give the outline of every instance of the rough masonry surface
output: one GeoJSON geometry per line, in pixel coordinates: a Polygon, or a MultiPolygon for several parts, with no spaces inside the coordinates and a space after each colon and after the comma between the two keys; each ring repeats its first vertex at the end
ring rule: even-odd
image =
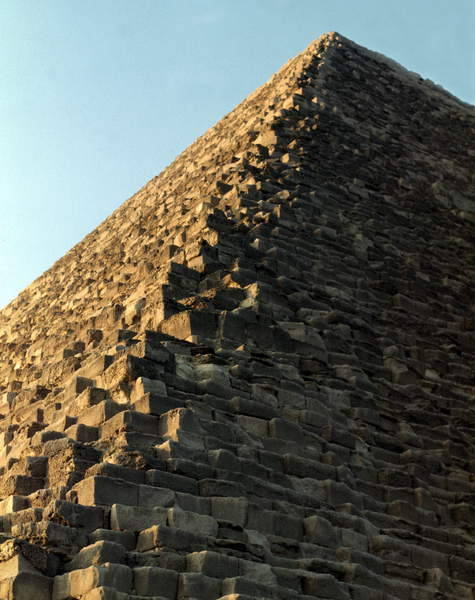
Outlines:
{"type": "Polygon", "coordinates": [[[474,110],[425,79],[333,32],[320,37],[197,141],[0,312],[0,596],[1,600],[475,600],[475,308],[473,295],[475,263],[474,110]]]}

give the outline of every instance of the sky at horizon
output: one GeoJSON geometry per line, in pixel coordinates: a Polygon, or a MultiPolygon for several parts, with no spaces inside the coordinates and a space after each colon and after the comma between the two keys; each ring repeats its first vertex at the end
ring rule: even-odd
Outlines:
{"type": "Polygon", "coordinates": [[[0,214],[3,221],[0,236],[0,309],[171,161],[186,147],[323,32],[336,31],[358,43],[387,56],[440,85],[464,101],[475,105],[475,3],[471,0],[386,0],[332,0],[139,0],[0,0],[0,214]]]}

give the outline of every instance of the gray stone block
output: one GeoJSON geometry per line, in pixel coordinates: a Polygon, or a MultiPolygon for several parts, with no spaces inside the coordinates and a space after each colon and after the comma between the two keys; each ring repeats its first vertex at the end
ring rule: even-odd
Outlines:
{"type": "Polygon", "coordinates": [[[84,569],[90,566],[97,565],[101,565],[105,563],[125,563],[126,551],[122,545],[109,541],[98,541],[81,549],[66,566],[66,571],[71,571],[79,569],[84,569]]]}
{"type": "Polygon", "coordinates": [[[111,506],[110,519],[111,528],[115,530],[132,531],[140,531],[148,528],[154,525],[167,525],[167,509],[159,506],[149,507],[135,507],[119,504],[115,504],[111,506]]]}
{"type": "Polygon", "coordinates": [[[178,586],[178,574],[174,571],[157,567],[137,567],[133,569],[134,577],[134,587],[136,594],[144,596],[159,596],[171,600],[175,600],[178,586]]]}

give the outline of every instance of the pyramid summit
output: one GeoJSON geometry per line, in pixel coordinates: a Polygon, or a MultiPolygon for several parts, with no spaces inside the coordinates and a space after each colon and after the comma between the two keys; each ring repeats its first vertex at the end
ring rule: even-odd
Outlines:
{"type": "Polygon", "coordinates": [[[474,109],[434,84],[333,32],[320,37],[201,137],[0,312],[0,598],[12,600],[398,600],[475,600],[475,319],[473,297],[475,262],[474,109]]]}

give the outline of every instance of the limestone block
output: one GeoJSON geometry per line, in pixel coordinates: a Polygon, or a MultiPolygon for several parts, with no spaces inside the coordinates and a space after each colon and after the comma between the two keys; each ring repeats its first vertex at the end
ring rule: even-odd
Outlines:
{"type": "MultiPolygon", "coordinates": [[[[112,587],[104,586],[100,586],[89,591],[83,596],[82,595],[81,600],[132,600],[130,599],[138,600],[138,597],[132,596],[126,593],[118,591],[112,587]]],[[[155,600],[155,598],[147,598],[147,600],[155,600]]],[[[158,600],[162,600],[159,597],[158,600]]]]}
{"type": "Polygon", "coordinates": [[[0,515],[8,514],[20,510],[22,510],[28,507],[28,499],[23,496],[11,495],[0,501],[0,515]]]}
{"type": "Polygon", "coordinates": [[[183,510],[176,507],[168,508],[168,525],[172,527],[199,534],[199,535],[216,537],[218,532],[218,525],[215,519],[210,516],[195,513],[183,510]]]}
{"type": "Polygon", "coordinates": [[[144,483],[145,479],[145,475],[144,471],[128,467],[105,461],[103,461],[88,468],[84,475],[87,477],[95,475],[98,476],[105,476],[123,480],[138,484],[144,483]]]}
{"type": "Polygon", "coordinates": [[[341,545],[342,538],[340,529],[335,527],[326,519],[320,516],[314,515],[304,519],[303,521],[305,534],[308,540],[315,544],[331,548],[335,548],[341,545]]]}
{"type": "MultiPolygon", "coordinates": [[[[165,488],[161,488],[156,486],[140,485],[138,488],[138,506],[147,508],[160,507],[168,507],[174,504],[175,500],[175,495],[173,491],[165,488]]],[[[132,503],[120,502],[124,504],[130,504],[132,503]]]]}
{"type": "Polygon", "coordinates": [[[221,582],[215,579],[203,575],[199,573],[181,573],[179,576],[179,580],[177,600],[190,600],[194,599],[207,600],[216,600],[221,594],[221,582]]]}
{"type": "Polygon", "coordinates": [[[277,586],[277,579],[272,567],[268,564],[241,559],[240,562],[240,575],[249,580],[268,586],[277,586]]]}
{"type": "Polygon", "coordinates": [[[93,531],[89,536],[89,543],[93,544],[100,541],[106,541],[121,545],[128,551],[134,550],[136,546],[136,534],[132,531],[119,531],[100,528],[93,531]]]}
{"type": "Polygon", "coordinates": [[[38,573],[22,572],[15,576],[3,578],[3,575],[0,575],[0,597],[10,600],[51,600],[52,584],[52,579],[38,573]]]}
{"type": "Polygon", "coordinates": [[[265,585],[261,582],[252,580],[242,576],[226,578],[222,581],[222,591],[225,598],[236,597],[240,600],[242,597],[246,598],[250,597],[254,600],[256,598],[276,598],[288,600],[295,600],[296,597],[291,590],[273,587],[265,585]],[[279,593],[281,590],[285,594],[279,593]]]}
{"type": "Polygon", "coordinates": [[[167,509],[159,507],[153,507],[149,508],[141,507],[135,507],[119,504],[113,504],[111,508],[110,519],[112,529],[117,530],[140,531],[156,525],[166,525],[168,516],[167,509]]]}
{"type": "Polygon", "coordinates": [[[178,586],[178,574],[174,571],[157,567],[146,567],[137,567],[133,569],[134,577],[134,588],[136,593],[145,596],[159,596],[171,600],[175,600],[178,586]]]}
{"type": "Polygon", "coordinates": [[[368,552],[368,538],[364,535],[350,529],[342,528],[341,531],[341,544],[346,547],[350,547],[361,552],[368,552]]]}
{"type": "Polygon", "coordinates": [[[205,575],[219,579],[223,579],[227,577],[234,577],[239,575],[239,560],[233,557],[206,550],[205,551],[192,553],[187,555],[187,571],[194,572],[199,572],[205,575]]]}
{"type": "Polygon", "coordinates": [[[142,433],[153,435],[158,435],[158,417],[135,411],[127,410],[118,413],[102,424],[100,428],[101,438],[107,438],[114,437],[118,432],[127,431],[136,431],[142,433]]]}
{"type": "Polygon", "coordinates": [[[151,379],[160,379],[163,373],[163,369],[162,365],[158,364],[154,361],[144,358],[140,358],[132,355],[125,355],[113,362],[104,372],[98,380],[101,386],[107,389],[112,389],[118,386],[130,386],[134,380],[140,377],[151,379]]]}
{"type": "Polygon", "coordinates": [[[87,534],[82,530],[43,520],[44,521],[23,523],[12,527],[12,533],[13,537],[26,538],[34,544],[41,544],[45,547],[54,549],[54,551],[60,554],[75,554],[79,549],[87,544],[87,534]]]}
{"type": "Polygon", "coordinates": [[[43,514],[45,519],[51,521],[83,529],[87,532],[89,532],[103,526],[104,522],[104,512],[101,507],[85,506],[61,500],[54,500],[46,507],[43,514]]]}
{"type": "MultiPolygon", "coordinates": [[[[165,382],[161,379],[152,379],[145,377],[140,377],[135,380],[131,393],[131,401],[134,402],[149,394],[154,396],[157,398],[167,398],[167,388],[165,382]]],[[[147,412],[146,410],[141,412],[147,412]]]]}
{"type": "Polygon", "coordinates": [[[0,486],[0,494],[3,496],[8,496],[12,495],[19,496],[23,495],[26,496],[43,487],[44,487],[44,478],[37,478],[26,475],[12,475],[2,482],[0,486]]]}
{"type": "Polygon", "coordinates": [[[214,518],[220,521],[225,521],[244,527],[247,521],[248,501],[246,498],[242,498],[236,497],[232,498],[224,497],[211,497],[211,513],[214,518]]]}
{"type": "Polygon", "coordinates": [[[237,418],[238,425],[243,428],[247,432],[259,438],[266,438],[269,434],[269,422],[265,419],[242,415],[239,415],[237,418]]]}
{"type": "Polygon", "coordinates": [[[269,434],[273,437],[299,442],[301,442],[304,436],[302,428],[298,425],[286,420],[279,418],[274,418],[269,421],[269,434]]]}
{"type": "Polygon", "coordinates": [[[184,406],[184,402],[180,400],[156,393],[146,393],[144,396],[140,397],[131,404],[132,408],[137,411],[142,413],[159,416],[171,410],[182,407],[184,406]]]}
{"type": "Polygon", "coordinates": [[[79,422],[90,427],[97,427],[99,426],[119,412],[127,408],[110,400],[105,400],[97,404],[82,412],[79,417],[79,422]]]}
{"type": "Polygon", "coordinates": [[[96,427],[88,426],[84,424],[80,423],[70,426],[65,432],[68,437],[77,441],[86,443],[96,441],[99,436],[99,429],[96,427]]]}
{"type": "Polygon", "coordinates": [[[363,503],[362,496],[353,490],[349,488],[346,484],[329,480],[326,480],[321,483],[326,494],[327,500],[331,505],[335,506],[347,503],[352,504],[361,510],[363,507],[363,503]]]}
{"type": "Polygon", "coordinates": [[[176,550],[192,551],[197,550],[201,550],[206,547],[207,543],[206,537],[200,535],[169,527],[160,525],[161,526],[153,526],[140,532],[137,541],[137,552],[144,552],[149,551],[155,548],[170,548],[176,550]]]}
{"type": "Polygon", "coordinates": [[[66,385],[64,393],[65,397],[74,397],[79,394],[83,392],[86,388],[94,386],[94,381],[88,378],[75,375],[67,385],[66,385]]]}
{"type": "Polygon", "coordinates": [[[213,496],[234,497],[238,497],[242,496],[242,490],[239,484],[227,480],[209,479],[204,479],[199,482],[200,495],[209,497],[213,496]]]}
{"type": "Polygon", "coordinates": [[[56,556],[47,550],[22,540],[9,539],[0,545],[0,579],[9,578],[13,578],[22,573],[42,574],[48,576],[56,575],[59,561],[56,556]]]}
{"type": "Polygon", "coordinates": [[[125,548],[121,545],[110,541],[98,541],[81,549],[66,566],[66,571],[71,571],[79,569],[84,569],[90,566],[97,565],[101,565],[107,563],[124,563],[126,556],[125,548]]]}
{"type": "Polygon", "coordinates": [[[120,592],[129,593],[132,587],[133,577],[131,569],[125,565],[115,564],[107,564],[102,566],[92,566],[85,569],[79,569],[63,575],[55,577],[53,587],[52,600],[67,600],[71,597],[75,599],[84,595],[95,588],[102,586],[110,587],[120,592]]]}
{"type": "Polygon", "coordinates": [[[198,434],[202,434],[202,429],[198,419],[192,410],[185,408],[176,408],[161,415],[159,423],[159,431],[160,435],[171,435],[178,429],[198,434]]]}
{"type": "Polygon", "coordinates": [[[303,592],[311,596],[315,596],[331,600],[350,600],[351,596],[345,587],[338,582],[332,574],[317,574],[303,578],[303,592]]]}
{"type": "Polygon", "coordinates": [[[92,476],[86,478],[75,485],[72,489],[70,493],[75,493],[78,503],[88,506],[99,505],[110,505],[118,503],[137,506],[139,499],[139,486],[123,480],[109,477],[96,476],[92,476]]]}
{"type": "Polygon", "coordinates": [[[145,472],[146,483],[152,485],[170,489],[176,491],[194,494],[198,494],[198,484],[196,480],[186,476],[157,469],[150,469],[145,472]]]}
{"type": "Polygon", "coordinates": [[[184,311],[171,316],[160,323],[160,330],[164,333],[180,339],[189,340],[193,336],[199,336],[205,338],[210,338],[214,337],[216,329],[216,319],[214,315],[210,313],[199,311],[184,311]]]}

